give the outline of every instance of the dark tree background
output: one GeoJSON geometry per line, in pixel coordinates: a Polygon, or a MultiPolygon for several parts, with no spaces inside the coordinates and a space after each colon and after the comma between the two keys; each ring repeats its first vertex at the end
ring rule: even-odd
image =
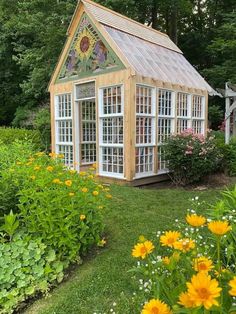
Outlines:
{"type": "MultiPolygon", "coordinates": [[[[27,113],[25,109],[32,110],[49,102],[49,96],[47,92],[47,86],[65,41],[67,28],[77,3],[77,0],[0,0],[0,125],[10,125],[15,117],[15,124],[24,119],[27,113]]],[[[226,81],[236,82],[236,0],[230,0],[103,0],[96,0],[102,4],[134,19],[142,23],[146,23],[156,29],[166,32],[171,38],[182,50],[187,59],[196,67],[213,87],[223,87],[226,81]]],[[[215,100],[223,107],[223,101],[215,100]]]]}

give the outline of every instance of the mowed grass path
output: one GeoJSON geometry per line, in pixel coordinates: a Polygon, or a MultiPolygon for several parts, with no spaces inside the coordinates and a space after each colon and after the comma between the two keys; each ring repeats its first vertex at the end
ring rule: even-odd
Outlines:
{"type": "Polygon", "coordinates": [[[131,300],[135,285],[131,278],[132,274],[127,272],[136,262],[131,256],[131,249],[136,242],[140,234],[144,234],[147,238],[155,240],[157,230],[174,229],[175,219],[183,219],[189,206],[189,199],[197,195],[200,199],[209,202],[214,203],[220,195],[220,190],[192,191],[187,191],[183,189],[154,189],[156,190],[126,187],[112,186],[112,191],[113,199],[111,200],[110,207],[105,213],[105,217],[107,240],[107,245],[96,254],[86,259],[82,265],[77,267],[72,273],[69,278],[52,291],[50,293],[49,297],[36,301],[33,305],[22,313],[27,314],[98,314],[111,313],[109,309],[113,308],[116,314],[137,314],[131,300]],[[114,302],[118,304],[114,308],[113,304],[114,302]]]}

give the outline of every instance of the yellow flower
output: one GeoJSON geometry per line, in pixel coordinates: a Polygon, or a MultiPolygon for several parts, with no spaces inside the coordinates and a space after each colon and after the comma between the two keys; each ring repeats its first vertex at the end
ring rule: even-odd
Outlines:
{"type": "Polygon", "coordinates": [[[79,175],[81,176],[85,176],[86,174],[86,172],[80,172],[79,175]]]}
{"type": "Polygon", "coordinates": [[[71,192],[70,191],[69,196],[71,196],[71,197],[75,195],[75,193],[71,192]]]}
{"type": "Polygon", "coordinates": [[[109,199],[113,198],[112,197],[112,195],[110,194],[106,194],[106,197],[109,199]]]}
{"type": "Polygon", "coordinates": [[[100,193],[98,191],[94,191],[91,193],[95,196],[96,196],[100,193]]]}
{"type": "Polygon", "coordinates": [[[173,245],[178,239],[181,235],[179,232],[175,231],[166,231],[168,232],[164,232],[166,233],[160,237],[160,241],[162,245],[162,246],[166,246],[173,247],[173,245]]]}
{"type": "Polygon", "coordinates": [[[211,277],[204,272],[200,272],[196,275],[195,275],[191,278],[191,282],[187,283],[188,290],[188,294],[190,298],[190,300],[194,303],[196,307],[200,306],[204,306],[206,309],[210,309],[213,305],[219,306],[219,304],[217,300],[216,300],[220,295],[220,293],[222,289],[219,287],[218,282],[216,279],[211,279],[211,277]]]}
{"type": "Polygon", "coordinates": [[[93,179],[95,177],[92,175],[88,175],[88,179],[93,179]]]}
{"type": "Polygon", "coordinates": [[[229,226],[228,221],[210,221],[212,222],[208,223],[208,229],[213,233],[217,235],[221,236],[225,234],[229,231],[231,230],[231,226],[229,226]]]}
{"type": "Polygon", "coordinates": [[[88,192],[88,188],[85,187],[80,190],[84,193],[87,193],[88,192]]]}
{"type": "Polygon", "coordinates": [[[70,180],[66,180],[65,183],[66,186],[71,187],[72,183],[72,181],[70,180]]]}
{"type": "Polygon", "coordinates": [[[172,256],[174,260],[178,262],[180,259],[180,253],[178,252],[174,252],[172,256]]]}
{"type": "Polygon", "coordinates": [[[52,182],[56,184],[61,184],[63,182],[59,181],[61,180],[57,178],[52,181],[52,182]]]}
{"type": "Polygon", "coordinates": [[[169,265],[171,261],[169,257],[166,256],[162,258],[162,261],[165,265],[169,265]]]}
{"type": "Polygon", "coordinates": [[[145,242],[146,240],[145,236],[141,235],[139,237],[139,242],[145,242]]]}
{"type": "Polygon", "coordinates": [[[41,166],[35,166],[34,169],[36,171],[40,170],[41,166]]]}
{"type": "Polygon", "coordinates": [[[98,209],[103,209],[105,207],[102,206],[98,206],[98,209]]]}
{"type": "Polygon", "coordinates": [[[77,171],[72,169],[68,171],[72,174],[75,174],[76,172],[77,171]]]}
{"type": "Polygon", "coordinates": [[[50,155],[49,156],[53,158],[56,157],[56,153],[52,152],[48,154],[50,155]]]}
{"type": "Polygon", "coordinates": [[[32,162],[36,159],[32,157],[30,159],[29,157],[29,162],[32,162]]]}
{"type": "Polygon", "coordinates": [[[105,188],[104,191],[109,192],[110,190],[110,188],[105,188]]]}
{"type": "Polygon", "coordinates": [[[82,221],[86,219],[86,216],[83,214],[80,215],[80,220],[82,221]]]}
{"type": "Polygon", "coordinates": [[[95,163],[91,166],[95,169],[97,168],[97,167],[96,163],[95,163]]]}
{"type": "Polygon", "coordinates": [[[16,164],[18,165],[22,165],[22,162],[17,161],[16,164]]]}
{"type": "Polygon", "coordinates": [[[188,224],[194,227],[199,227],[205,224],[206,220],[206,218],[200,215],[192,214],[193,215],[188,215],[186,216],[186,220],[188,224]]]}
{"type": "Polygon", "coordinates": [[[194,248],[195,247],[195,243],[192,239],[186,238],[182,239],[181,239],[177,241],[173,244],[174,248],[184,252],[186,252],[194,248]]]}
{"type": "Polygon", "coordinates": [[[47,171],[52,172],[54,169],[54,167],[50,166],[49,165],[46,169],[47,171]]]}
{"type": "Polygon", "coordinates": [[[179,297],[179,301],[178,303],[182,305],[186,308],[191,308],[195,307],[195,305],[193,301],[191,300],[189,295],[188,292],[182,292],[179,297]]]}
{"type": "Polygon", "coordinates": [[[149,254],[153,252],[154,246],[151,241],[144,241],[146,242],[136,244],[133,249],[132,252],[132,256],[137,258],[141,257],[143,259],[149,254]]]}
{"type": "Polygon", "coordinates": [[[39,156],[43,156],[44,154],[44,152],[38,152],[34,155],[39,156]]]}
{"type": "Polygon", "coordinates": [[[96,169],[94,167],[90,167],[89,169],[90,171],[94,171],[96,169]]]}
{"type": "Polygon", "coordinates": [[[64,154],[59,154],[55,156],[58,158],[62,158],[60,159],[64,158],[64,154]]]}
{"type": "Polygon", "coordinates": [[[231,288],[231,290],[229,292],[230,295],[235,296],[236,296],[236,276],[234,276],[232,280],[229,281],[229,285],[231,288]]]}
{"type": "Polygon", "coordinates": [[[194,270],[198,272],[208,272],[215,267],[212,265],[212,261],[206,257],[203,256],[195,259],[194,260],[194,270]]]}
{"type": "Polygon", "coordinates": [[[172,312],[168,306],[162,301],[158,299],[151,299],[149,302],[144,305],[142,310],[141,314],[171,314],[172,312]]]}
{"type": "Polygon", "coordinates": [[[37,179],[36,178],[36,176],[35,177],[34,175],[29,177],[33,180],[37,179]]]}
{"type": "Polygon", "coordinates": [[[98,187],[98,188],[103,189],[103,185],[99,184],[98,187]]]}
{"type": "Polygon", "coordinates": [[[98,246],[103,247],[107,242],[104,238],[98,242],[98,246]]]}

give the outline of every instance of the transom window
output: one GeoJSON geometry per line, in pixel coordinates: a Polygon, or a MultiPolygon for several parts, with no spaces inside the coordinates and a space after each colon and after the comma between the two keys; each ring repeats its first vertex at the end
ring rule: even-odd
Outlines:
{"type": "Polygon", "coordinates": [[[61,95],[57,95],[55,99],[55,109],[56,131],[56,153],[63,154],[64,158],[64,164],[70,167],[73,167],[73,143],[72,120],[72,111],[71,94],[63,94],[61,95]]]}
{"type": "Polygon", "coordinates": [[[101,160],[100,165],[100,173],[104,175],[119,177],[123,177],[124,170],[123,143],[124,142],[123,117],[124,98],[122,86],[118,85],[117,86],[107,87],[100,89],[99,101],[100,101],[99,105],[100,111],[99,110],[100,133],[99,143],[101,160]]]}
{"type": "Polygon", "coordinates": [[[152,174],[154,170],[154,157],[155,135],[155,88],[150,87],[146,86],[138,85],[136,87],[136,176],[142,176],[148,174],[152,174]]]}

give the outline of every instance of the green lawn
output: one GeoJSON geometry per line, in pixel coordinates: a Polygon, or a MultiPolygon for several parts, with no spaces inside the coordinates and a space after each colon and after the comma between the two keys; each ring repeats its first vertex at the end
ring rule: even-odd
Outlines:
{"type": "Polygon", "coordinates": [[[209,202],[214,202],[220,194],[220,190],[192,191],[181,189],[170,189],[156,190],[113,186],[112,189],[113,198],[109,209],[105,214],[106,230],[108,241],[107,246],[99,251],[97,254],[86,259],[82,265],[77,267],[65,282],[51,292],[49,297],[37,301],[29,308],[23,314],[98,314],[111,313],[109,309],[114,308],[116,314],[138,314],[133,310],[131,299],[134,287],[134,283],[131,278],[131,274],[127,272],[135,262],[131,256],[131,248],[136,242],[140,234],[144,234],[147,238],[154,239],[157,231],[172,228],[175,219],[183,218],[189,205],[189,199],[196,195],[209,202]],[[118,304],[113,308],[114,302],[118,304]]]}

